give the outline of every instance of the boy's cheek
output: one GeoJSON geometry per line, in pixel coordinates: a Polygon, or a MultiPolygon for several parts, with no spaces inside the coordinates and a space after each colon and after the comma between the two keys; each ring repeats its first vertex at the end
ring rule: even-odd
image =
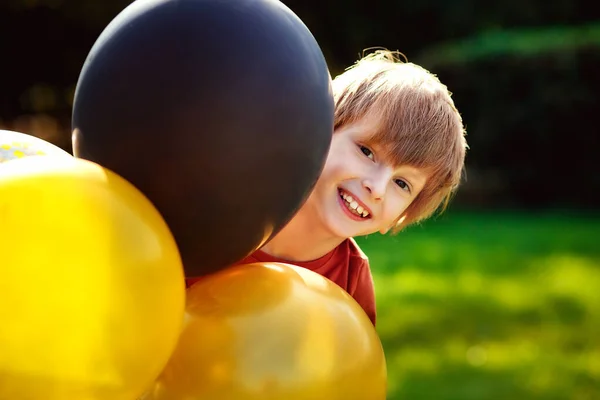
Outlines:
{"type": "Polygon", "coordinates": [[[320,180],[329,179],[327,180],[335,179],[335,177],[341,177],[343,173],[342,163],[332,160],[332,162],[327,162],[324,167],[321,173],[320,180]]]}
{"type": "Polygon", "coordinates": [[[399,224],[401,224],[406,218],[406,214],[404,211],[402,214],[398,216],[393,218],[388,218],[383,224],[382,222],[382,226],[379,231],[382,235],[387,233],[394,228],[399,224]]]}

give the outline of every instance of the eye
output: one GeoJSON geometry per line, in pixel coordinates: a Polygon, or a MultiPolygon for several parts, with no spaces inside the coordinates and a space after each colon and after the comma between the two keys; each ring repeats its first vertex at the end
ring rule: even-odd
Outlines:
{"type": "Polygon", "coordinates": [[[395,179],[395,183],[403,190],[408,191],[410,194],[410,187],[408,183],[405,180],[401,179],[395,179]]]}
{"type": "Polygon", "coordinates": [[[374,155],[372,151],[368,148],[364,146],[360,145],[359,146],[359,147],[362,153],[369,158],[373,160],[374,159],[374,155]]]}

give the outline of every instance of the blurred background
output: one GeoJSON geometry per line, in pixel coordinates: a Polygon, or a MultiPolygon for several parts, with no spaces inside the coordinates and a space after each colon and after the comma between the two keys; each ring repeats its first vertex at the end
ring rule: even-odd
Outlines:
{"type": "MultiPolygon", "coordinates": [[[[594,2],[581,0],[506,0],[498,3],[469,0],[431,0],[409,1],[375,0],[285,0],[286,4],[307,24],[323,49],[333,77],[354,62],[368,47],[382,47],[403,52],[410,61],[418,63],[437,75],[449,88],[466,124],[469,146],[466,179],[446,214],[394,236],[374,236],[358,239],[371,260],[377,288],[379,332],[384,345],[389,369],[389,399],[482,400],[526,399],[537,400],[600,400],[600,181],[598,116],[600,112],[600,15],[594,2]]],[[[41,137],[70,152],[70,117],[75,85],[85,58],[101,31],[131,1],[125,0],[0,0],[0,127],[41,137]]]]}

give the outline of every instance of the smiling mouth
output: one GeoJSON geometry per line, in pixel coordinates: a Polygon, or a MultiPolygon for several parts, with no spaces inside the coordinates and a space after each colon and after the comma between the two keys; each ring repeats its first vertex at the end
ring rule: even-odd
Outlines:
{"type": "Polygon", "coordinates": [[[341,189],[338,189],[340,198],[350,213],[355,215],[364,219],[370,218],[370,213],[365,209],[361,206],[358,203],[352,196],[341,189]]]}

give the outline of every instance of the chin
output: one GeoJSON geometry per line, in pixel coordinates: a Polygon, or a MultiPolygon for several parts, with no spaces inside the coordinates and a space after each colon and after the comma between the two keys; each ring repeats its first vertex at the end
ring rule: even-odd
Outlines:
{"type": "Polygon", "coordinates": [[[367,229],[356,229],[356,226],[340,226],[341,224],[335,226],[331,226],[330,231],[336,236],[340,238],[345,239],[362,236],[365,236],[377,232],[377,230],[367,229]]]}

